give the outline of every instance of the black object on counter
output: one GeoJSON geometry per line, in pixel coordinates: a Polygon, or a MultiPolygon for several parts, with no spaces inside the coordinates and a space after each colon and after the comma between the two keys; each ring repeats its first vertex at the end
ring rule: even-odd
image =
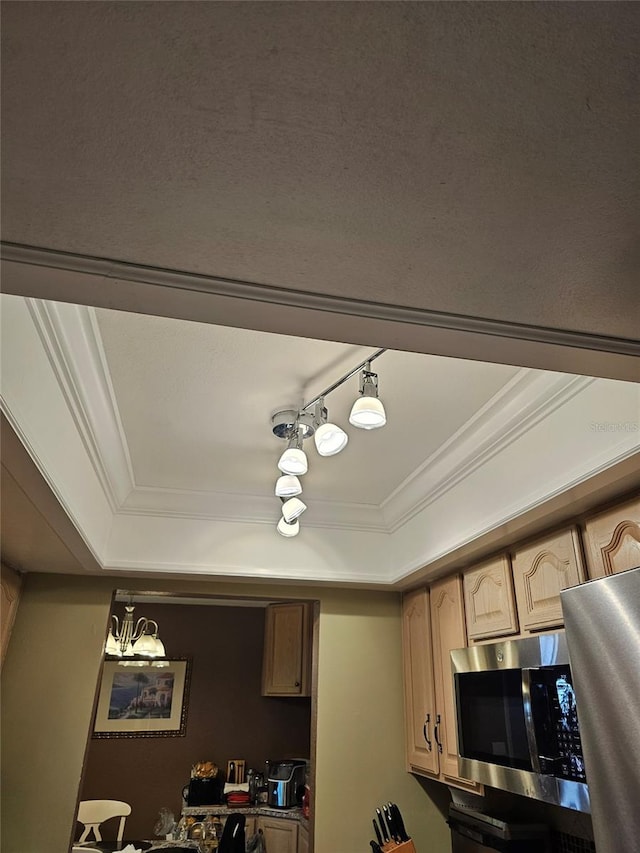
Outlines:
{"type": "Polygon", "coordinates": [[[223,804],[224,779],[220,773],[216,777],[212,778],[198,779],[191,779],[188,786],[185,790],[185,798],[188,806],[212,805],[223,804]]]}
{"type": "Polygon", "coordinates": [[[381,846],[383,843],[383,841],[380,830],[377,823],[375,819],[372,821],[377,840],[378,844],[381,846]]]}
{"type": "Polygon", "coordinates": [[[373,853],[382,853],[381,847],[380,846],[376,841],[372,840],[371,839],[370,843],[373,853]]]}
{"type": "Polygon", "coordinates": [[[409,840],[401,813],[396,803],[389,803],[388,807],[392,817],[397,835],[400,842],[404,842],[409,840]]]}
{"type": "Polygon", "coordinates": [[[218,853],[245,853],[245,828],[246,818],[244,814],[233,813],[226,819],[218,849],[218,853]]]}

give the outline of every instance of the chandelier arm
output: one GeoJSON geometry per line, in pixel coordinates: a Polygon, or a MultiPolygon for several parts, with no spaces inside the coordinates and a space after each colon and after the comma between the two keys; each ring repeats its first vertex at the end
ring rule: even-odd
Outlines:
{"type": "Polygon", "coordinates": [[[301,407],[300,412],[305,411],[321,400],[327,395],[336,389],[366,366],[383,354],[388,349],[382,348],[375,352],[360,363],[350,371],[308,402],[301,407]]]}
{"type": "Polygon", "coordinates": [[[132,626],[132,629],[130,637],[130,641],[133,643],[137,641],[145,632],[149,621],[144,617],[140,617],[137,621],[134,628],[132,626]]]}

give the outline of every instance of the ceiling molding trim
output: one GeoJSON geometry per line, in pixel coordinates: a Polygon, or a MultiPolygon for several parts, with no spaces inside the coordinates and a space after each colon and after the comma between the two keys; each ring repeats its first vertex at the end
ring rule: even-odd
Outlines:
{"type": "Polygon", "coordinates": [[[101,340],[97,326],[94,310],[82,306],[44,302],[27,298],[26,303],[60,388],[105,495],[113,512],[121,506],[134,487],[133,471],[125,435],[120,418],[101,340]]]}
{"type": "MultiPolygon", "coordinates": [[[[265,496],[248,496],[235,494],[137,486],[132,491],[117,512],[117,515],[199,519],[204,520],[245,523],[250,519],[251,523],[275,525],[279,517],[274,514],[274,498],[265,496]]],[[[303,521],[306,527],[327,528],[368,532],[389,533],[380,507],[359,503],[312,501],[303,521]]]]}
{"type": "MultiPolygon", "coordinates": [[[[439,571],[442,572],[448,556],[453,560],[458,551],[481,541],[483,537],[502,527],[508,527],[511,523],[521,521],[529,513],[534,512],[548,502],[558,499],[564,494],[572,495],[573,491],[618,465],[639,456],[638,445],[621,451],[614,459],[606,456],[599,464],[557,488],[537,497],[526,504],[519,504],[512,512],[492,521],[481,528],[474,528],[467,537],[461,538],[452,549],[444,549],[438,553],[429,556],[427,561],[412,561],[406,564],[386,582],[397,584],[406,579],[416,572],[423,570],[433,564],[439,564],[439,571]]],[[[485,555],[476,559],[470,556],[465,562],[468,567],[478,561],[485,562],[489,557],[485,555]]],[[[493,550],[503,553],[512,550],[511,546],[493,550]]]]}
{"type": "Polygon", "coordinates": [[[498,454],[594,382],[593,378],[550,373],[544,374],[522,369],[446,442],[436,451],[382,503],[382,509],[389,533],[393,533],[498,454]]]}
{"type": "Polygon", "coordinates": [[[640,344],[634,340],[573,331],[428,310],[308,292],[252,282],[141,265],[7,242],[0,242],[0,250],[2,259],[15,263],[68,271],[95,276],[101,279],[134,282],[177,290],[191,291],[266,304],[300,308],[328,313],[392,321],[397,323],[453,330],[553,345],[578,348],[630,356],[640,356],[640,344]]]}

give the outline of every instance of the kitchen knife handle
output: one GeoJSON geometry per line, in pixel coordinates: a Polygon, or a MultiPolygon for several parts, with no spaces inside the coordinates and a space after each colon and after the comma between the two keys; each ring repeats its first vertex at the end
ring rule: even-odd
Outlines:
{"type": "Polygon", "coordinates": [[[383,845],[383,840],[377,823],[375,819],[374,818],[372,822],[373,824],[374,830],[377,840],[378,845],[381,846],[383,845]]]}
{"type": "Polygon", "coordinates": [[[376,807],[376,812],[380,826],[384,842],[388,842],[390,839],[385,822],[380,809],[376,807]]]}
{"type": "Polygon", "coordinates": [[[382,809],[387,825],[390,838],[396,841],[396,833],[394,825],[391,814],[389,809],[388,805],[383,805],[382,809]]]}
{"type": "Polygon", "coordinates": [[[427,713],[425,722],[423,726],[423,732],[424,738],[427,744],[428,750],[430,753],[432,750],[432,742],[429,738],[428,733],[428,728],[430,721],[430,717],[431,717],[430,713],[427,713]]]}
{"type": "Polygon", "coordinates": [[[399,807],[395,803],[391,803],[389,807],[394,819],[394,821],[399,837],[400,843],[410,840],[409,839],[399,807]]]}
{"type": "Polygon", "coordinates": [[[438,736],[441,717],[439,713],[436,717],[436,724],[434,728],[434,736],[440,755],[443,751],[443,748],[438,736]]]}

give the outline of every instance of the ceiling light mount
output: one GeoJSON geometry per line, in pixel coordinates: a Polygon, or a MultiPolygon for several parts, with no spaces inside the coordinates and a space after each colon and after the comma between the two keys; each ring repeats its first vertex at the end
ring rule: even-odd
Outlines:
{"type": "Polygon", "coordinates": [[[277,437],[284,440],[290,440],[296,433],[299,429],[303,439],[311,437],[315,433],[314,414],[303,410],[287,409],[275,412],[272,416],[272,432],[277,437]]]}

